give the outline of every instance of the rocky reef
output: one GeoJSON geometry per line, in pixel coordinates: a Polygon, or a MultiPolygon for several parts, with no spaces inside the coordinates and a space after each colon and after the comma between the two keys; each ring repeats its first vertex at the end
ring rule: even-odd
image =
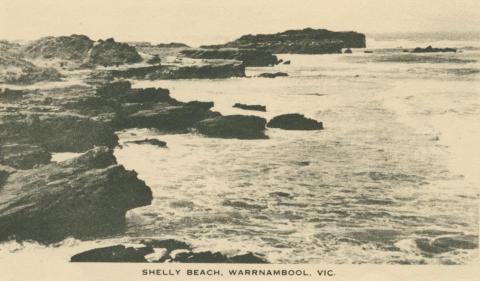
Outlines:
{"type": "Polygon", "coordinates": [[[58,241],[68,236],[85,237],[111,233],[122,228],[125,222],[125,214],[127,210],[150,204],[152,197],[151,191],[144,182],[138,179],[135,172],[125,170],[123,166],[117,164],[111,150],[105,147],[97,147],[78,157],[67,161],[45,165],[35,169],[14,172],[4,181],[0,190],[0,241],[12,237],[19,239],[32,239],[44,242],[58,241]]]}
{"type": "Polygon", "coordinates": [[[283,72],[276,72],[274,73],[262,73],[258,75],[258,77],[263,78],[270,78],[283,77],[287,77],[288,75],[287,73],[283,72]]]}
{"type": "Polygon", "coordinates": [[[412,53],[427,53],[444,52],[457,52],[457,49],[453,48],[434,48],[431,46],[429,46],[425,48],[418,47],[412,50],[412,53]]]}
{"type": "Polygon", "coordinates": [[[219,45],[202,46],[202,48],[230,48],[253,49],[267,51],[274,54],[288,53],[307,54],[318,54],[341,53],[343,48],[366,48],[366,42],[365,35],[357,32],[336,32],[323,29],[317,29],[307,28],[302,30],[290,30],[274,34],[245,35],[234,41],[225,44],[219,45]]]}
{"type": "Polygon", "coordinates": [[[256,67],[263,66],[272,66],[278,64],[278,58],[271,53],[263,50],[251,49],[228,48],[210,49],[203,49],[186,49],[180,52],[187,57],[199,59],[219,59],[236,60],[241,61],[247,66],[252,66],[256,67]]]}

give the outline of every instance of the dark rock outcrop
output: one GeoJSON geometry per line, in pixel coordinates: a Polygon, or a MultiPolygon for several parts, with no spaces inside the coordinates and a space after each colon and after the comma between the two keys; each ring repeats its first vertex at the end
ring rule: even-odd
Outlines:
{"type": "Polygon", "coordinates": [[[314,54],[337,53],[341,53],[342,48],[365,48],[366,44],[365,35],[357,32],[335,32],[324,29],[315,29],[307,28],[302,30],[289,30],[284,32],[273,34],[245,35],[234,41],[222,45],[204,46],[202,48],[231,48],[254,49],[266,51],[276,54],[287,53],[314,54]]]}
{"type": "Polygon", "coordinates": [[[134,47],[124,43],[115,42],[113,38],[110,38],[104,41],[100,39],[97,44],[93,46],[89,54],[88,62],[95,65],[109,66],[136,63],[142,61],[141,57],[134,47]]]}
{"type": "Polygon", "coordinates": [[[477,249],[479,246],[478,236],[474,235],[459,235],[455,236],[449,236],[441,237],[431,240],[423,238],[416,240],[416,244],[418,248],[424,252],[431,254],[439,254],[459,249],[477,249]]]}
{"type": "Polygon", "coordinates": [[[26,56],[34,58],[47,58],[45,59],[57,58],[67,60],[83,60],[87,57],[89,50],[93,47],[93,41],[88,37],[84,35],[77,35],[75,34],[70,36],[44,37],[29,44],[23,49],[26,56]]]}
{"type": "Polygon", "coordinates": [[[189,46],[183,43],[173,42],[169,43],[160,43],[156,45],[156,47],[163,48],[189,48],[189,46]]]}
{"type": "Polygon", "coordinates": [[[73,115],[33,115],[22,121],[6,122],[0,125],[0,138],[11,143],[17,143],[21,141],[23,143],[36,144],[51,152],[82,152],[97,146],[106,146],[112,148],[118,144],[118,138],[114,133],[113,129],[106,125],[90,118],[73,115]]]}
{"type": "Polygon", "coordinates": [[[250,105],[238,103],[236,103],[232,106],[235,108],[239,108],[241,109],[248,110],[259,111],[266,112],[266,106],[262,105],[250,105]]]}
{"type": "Polygon", "coordinates": [[[288,60],[284,62],[283,63],[283,64],[288,65],[292,64],[291,63],[291,62],[292,61],[288,60]]]}
{"type": "Polygon", "coordinates": [[[353,53],[351,49],[349,48],[347,49],[342,53],[347,54],[352,54],[353,53]]]}
{"type": "Polygon", "coordinates": [[[303,115],[294,113],[295,114],[286,114],[277,116],[273,118],[267,123],[267,127],[272,128],[278,128],[288,130],[319,130],[323,129],[323,123],[312,119],[307,118],[303,115]]]}
{"type": "Polygon", "coordinates": [[[147,247],[136,248],[132,247],[126,247],[123,245],[116,245],[108,247],[100,248],[91,250],[77,254],[71,257],[71,262],[147,262],[144,256],[154,252],[152,247],[147,247]]]}
{"type": "Polygon", "coordinates": [[[263,78],[270,78],[283,77],[287,77],[288,75],[287,73],[281,72],[277,72],[275,73],[262,73],[258,75],[258,77],[263,78]]]}
{"type": "Polygon", "coordinates": [[[241,61],[247,66],[272,66],[278,64],[278,58],[274,55],[266,51],[253,49],[224,48],[218,49],[186,49],[181,52],[185,56],[190,58],[203,59],[221,59],[236,60],[241,61]]]}
{"type": "Polygon", "coordinates": [[[442,52],[457,52],[457,49],[453,48],[434,48],[431,46],[429,46],[425,48],[418,47],[413,50],[412,53],[425,53],[442,52]]]}
{"type": "Polygon", "coordinates": [[[219,61],[211,61],[208,63],[201,63],[193,65],[158,65],[143,67],[130,68],[123,70],[104,70],[96,71],[91,74],[91,79],[102,79],[108,81],[110,81],[116,78],[133,79],[161,80],[180,79],[219,79],[235,77],[245,77],[245,65],[238,61],[233,61],[221,60],[219,61]]]}
{"type": "Polygon", "coordinates": [[[85,237],[109,234],[124,227],[126,211],[138,207],[150,204],[152,199],[152,193],[143,181],[139,180],[135,172],[125,170],[123,166],[117,164],[112,151],[104,147],[98,147],[78,157],[62,162],[45,165],[40,168],[16,172],[8,176],[0,190],[0,240],[6,239],[13,236],[18,239],[31,239],[43,242],[51,242],[61,240],[68,236],[85,237]]]}
{"type": "Polygon", "coordinates": [[[157,139],[145,139],[141,140],[129,141],[125,142],[125,144],[131,144],[129,143],[138,144],[148,144],[159,147],[166,147],[167,143],[163,141],[161,141],[157,139]]]}
{"type": "Polygon", "coordinates": [[[226,138],[251,139],[264,139],[268,137],[264,134],[266,121],[264,118],[255,116],[233,115],[228,116],[219,116],[203,120],[195,124],[195,127],[200,133],[209,137],[226,138]]]}
{"type": "Polygon", "coordinates": [[[268,263],[267,260],[250,252],[243,254],[232,256],[228,256],[219,252],[203,251],[205,252],[196,252],[192,251],[192,247],[188,244],[184,242],[171,239],[165,240],[157,240],[141,241],[141,245],[137,247],[127,247],[123,245],[118,245],[94,249],[77,254],[71,257],[71,262],[141,262],[160,263],[167,262],[190,263],[268,263]],[[151,259],[149,255],[156,252],[155,250],[165,250],[161,257],[151,259]],[[182,250],[184,251],[172,256],[173,250],[182,250]]]}

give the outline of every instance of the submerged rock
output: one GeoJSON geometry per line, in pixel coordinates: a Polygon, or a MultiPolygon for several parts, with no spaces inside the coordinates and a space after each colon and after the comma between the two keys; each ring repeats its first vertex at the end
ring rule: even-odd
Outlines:
{"type": "Polygon", "coordinates": [[[252,49],[224,48],[218,49],[187,49],[180,52],[187,57],[191,58],[204,59],[221,59],[236,60],[241,61],[247,66],[259,67],[260,66],[271,66],[275,65],[279,63],[278,58],[270,52],[260,50],[252,49]]]}
{"type": "Polygon", "coordinates": [[[161,141],[157,139],[144,139],[142,140],[128,141],[124,143],[127,144],[131,143],[135,144],[148,144],[159,147],[166,147],[167,143],[163,141],[161,141]]]}
{"type": "Polygon", "coordinates": [[[238,103],[236,103],[232,106],[235,108],[238,108],[246,110],[250,110],[266,112],[266,106],[262,105],[250,105],[238,103]]]}
{"type": "Polygon", "coordinates": [[[265,129],[266,119],[255,116],[233,115],[228,116],[219,116],[203,120],[195,124],[195,127],[200,133],[209,137],[227,138],[250,139],[264,139],[268,137],[264,134],[265,129]]]}
{"type": "Polygon", "coordinates": [[[323,129],[323,123],[312,119],[307,118],[303,115],[294,113],[295,114],[286,114],[277,116],[272,119],[267,123],[267,127],[272,128],[278,128],[288,130],[319,130],[323,129]]]}
{"type": "Polygon", "coordinates": [[[269,78],[284,77],[288,76],[288,74],[283,72],[278,72],[274,73],[262,73],[258,75],[258,77],[265,78],[269,78]]]}
{"type": "Polygon", "coordinates": [[[18,239],[31,239],[43,242],[49,242],[58,241],[70,236],[78,238],[110,234],[121,229],[125,226],[125,214],[127,210],[150,204],[152,199],[151,190],[139,179],[134,171],[128,171],[122,166],[117,164],[112,151],[105,147],[97,147],[78,157],[63,162],[48,164],[36,169],[21,171],[9,175],[0,190],[0,241],[12,236],[18,239]]]}

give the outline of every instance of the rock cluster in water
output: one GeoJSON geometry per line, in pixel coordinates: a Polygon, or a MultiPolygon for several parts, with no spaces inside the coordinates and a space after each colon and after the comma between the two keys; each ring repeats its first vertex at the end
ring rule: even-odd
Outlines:
{"type": "Polygon", "coordinates": [[[186,49],[181,52],[184,55],[191,58],[206,59],[225,59],[242,61],[246,66],[271,66],[275,65],[279,62],[277,57],[271,53],[263,50],[253,49],[225,48],[220,48],[218,49],[186,49]]]}
{"type": "Polygon", "coordinates": [[[307,28],[302,30],[289,30],[281,33],[271,34],[245,35],[234,41],[221,45],[202,46],[205,48],[230,48],[253,49],[261,50],[270,52],[274,54],[288,53],[307,54],[341,53],[343,48],[366,48],[366,42],[365,35],[357,32],[336,32],[323,29],[315,29],[307,28]]]}

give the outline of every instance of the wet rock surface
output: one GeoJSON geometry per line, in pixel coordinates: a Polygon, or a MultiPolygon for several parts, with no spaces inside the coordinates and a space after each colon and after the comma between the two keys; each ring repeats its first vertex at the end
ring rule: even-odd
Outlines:
{"type": "Polygon", "coordinates": [[[292,114],[286,114],[277,116],[273,118],[267,123],[267,127],[272,128],[278,128],[288,130],[319,130],[323,129],[323,123],[312,119],[307,118],[301,114],[294,113],[292,114]]]}
{"type": "Polygon", "coordinates": [[[152,193],[143,181],[139,180],[135,172],[125,170],[123,166],[117,164],[112,151],[105,147],[97,147],[78,157],[63,162],[48,164],[35,169],[13,172],[4,180],[0,190],[0,240],[14,237],[21,240],[26,239],[31,239],[47,243],[61,240],[68,236],[80,238],[108,234],[122,229],[125,224],[125,214],[127,210],[150,204],[152,199],[152,193]]]}
{"type": "Polygon", "coordinates": [[[251,139],[264,139],[268,137],[264,134],[265,128],[266,120],[260,117],[255,116],[235,115],[229,115],[227,116],[219,116],[203,120],[196,123],[195,127],[200,133],[209,137],[226,138],[251,139]]]}
{"type": "Polygon", "coordinates": [[[431,46],[429,46],[425,48],[418,47],[412,50],[412,53],[426,53],[443,52],[453,52],[453,53],[457,52],[457,49],[453,48],[434,48],[431,46]]]}
{"type": "Polygon", "coordinates": [[[159,147],[166,147],[167,145],[167,143],[166,142],[155,139],[145,139],[141,140],[129,141],[125,142],[125,144],[148,144],[159,147]]]}
{"type": "Polygon", "coordinates": [[[165,262],[188,263],[269,263],[266,259],[250,252],[238,255],[228,256],[220,252],[205,251],[199,252],[192,250],[192,246],[184,242],[172,239],[160,240],[151,239],[141,241],[137,247],[129,247],[122,245],[118,245],[94,249],[77,254],[71,257],[71,262],[140,262],[161,263],[165,262]],[[158,258],[156,253],[160,253],[158,258]]]}

